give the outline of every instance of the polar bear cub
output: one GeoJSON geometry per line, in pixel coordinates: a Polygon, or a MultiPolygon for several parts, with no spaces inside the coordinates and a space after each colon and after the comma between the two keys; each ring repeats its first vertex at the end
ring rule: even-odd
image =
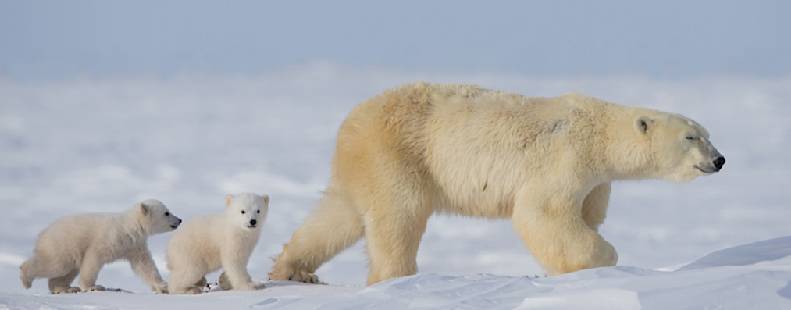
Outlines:
{"type": "Polygon", "coordinates": [[[222,268],[223,272],[220,278],[220,285],[223,289],[254,290],[263,287],[253,282],[247,270],[247,263],[260,235],[260,231],[268,212],[269,196],[246,193],[225,196],[226,209],[223,213],[200,217],[189,221],[170,240],[167,252],[167,265],[170,271],[169,286],[170,293],[202,293],[206,282],[205,275],[222,268]]]}
{"type": "Polygon", "coordinates": [[[161,201],[150,199],[138,203],[128,211],[119,213],[91,213],[65,217],[56,221],[40,233],[34,249],[34,256],[23,263],[20,268],[20,277],[23,287],[30,288],[35,278],[48,278],[49,291],[54,294],[105,290],[95,283],[99,272],[104,264],[123,259],[128,260],[136,273],[158,293],[166,293],[167,285],[160,276],[148,248],[147,241],[148,236],[175,230],[182,221],[170,212],[161,201]],[[79,273],[79,288],[69,286],[79,273]]]}

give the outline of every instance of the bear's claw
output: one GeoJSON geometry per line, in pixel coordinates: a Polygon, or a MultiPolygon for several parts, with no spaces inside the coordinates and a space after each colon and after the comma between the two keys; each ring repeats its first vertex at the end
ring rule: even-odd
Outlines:
{"type": "Polygon", "coordinates": [[[71,294],[78,293],[81,291],[79,287],[56,287],[50,292],[53,294],[71,294]]]}
{"type": "Polygon", "coordinates": [[[186,290],[186,293],[191,294],[200,294],[204,293],[204,291],[202,287],[191,287],[186,290]]]}
{"type": "Polygon", "coordinates": [[[288,277],[288,280],[306,283],[319,284],[321,283],[318,277],[315,273],[311,273],[303,271],[298,271],[288,277]]]}

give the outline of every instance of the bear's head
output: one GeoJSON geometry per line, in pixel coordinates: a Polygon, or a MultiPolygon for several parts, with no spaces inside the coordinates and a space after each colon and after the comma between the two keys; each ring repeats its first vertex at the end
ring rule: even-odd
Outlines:
{"type": "Polygon", "coordinates": [[[266,218],[268,211],[269,195],[258,195],[250,193],[242,193],[233,195],[226,195],[225,199],[226,207],[225,215],[231,222],[240,225],[238,226],[245,230],[255,231],[259,230],[266,218]]]}
{"type": "Polygon", "coordinates": [[[138,203],[135,207],[134,211],[140,220],[140,222],[148,234],[156,234],[168,232],[176,229],[181,224],[182,220],[170,212],[166,206],[160,201],[153,199],[148,199],[138,203]]]}
{"type": "Polygon", "coordinates": [[[632,135],[637,141],[633,141],[640,145],[643,161],[642,165],[647,177],[662,179],[680,182],[689,181],[699,176],[715,173],[721,170],[725,162],[724,156],[714,147],[709,139],[709,133],[700,125],[692,120],[680,115],[649,110],[643,110],[634,117],[632,135]]]}

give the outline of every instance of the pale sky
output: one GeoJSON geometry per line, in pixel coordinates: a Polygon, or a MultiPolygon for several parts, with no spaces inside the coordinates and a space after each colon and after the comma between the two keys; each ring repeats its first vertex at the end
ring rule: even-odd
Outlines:
{"type": "Polygon", "coordinates": [[[202,74],[252,74],[269,72],[314,62],[327,62],[344,66],[390,70],[453,73],[507,73],[534,76],[579,76],[634,75],[661,78],[682,78],[718,75],[768,77],[791,74],[791,1],[481,1],[232,1],[163,0],[159,1],[72,1],[0,0],[0,77],[25,80],[70,78],[80,76],[98,76],[202,74]]]}

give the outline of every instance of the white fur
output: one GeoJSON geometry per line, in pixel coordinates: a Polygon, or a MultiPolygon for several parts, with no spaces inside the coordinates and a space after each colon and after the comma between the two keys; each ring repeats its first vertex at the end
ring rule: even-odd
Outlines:
{"type": "Polygon", "coordinates": [[[167,257],[168,266],[170,270],[169,289],[171,293],[201,293],[206,281],[204,275],[222,268],[221,284],[225,289],[252,290],[259,288],[252,280],[247,270],[248,260],[259,238],[261,227],[265,221],[268,210],[269,197],[265,195],[259,196],[254,194],[244,193],[226,196],[226,208],[223,213],[196,218],[191,220],[175,233],[168,246],[167,257]],[[251,219],[256,221],[255,227],[250,227],[251,219]]]}
{"type": "Polygon", "coordinates": [[[417,272],[416,253],[429,216],[436,212],[495,218],[511,218],[515,228],[536,258],[553,274],[616,264],[618,254],[596,231],[605,218],[612,180],[654,178],[685,181],[712,171],[712,160],[720,155],[711,144],[706,130],[696,123],[679,115],[613,104],[581,95],[569,95],[553,98],[533,98],[465,85],[441,85],[421,83],[394,89],[357,106],[348,116],[339,130],[331,180],[318,208],[295,233],[278,258],[270,274],[271,279],[316,282],[315,270],[324,262],[365,235],[370,263],[368,284],[417,272]]]}
{"type": "Polygon", "coordinates": [[[148,236],[173,230],[180,224],[180,219],[170,213],[160,201],[149,199],[137,204],[131,209],[122,213],[94,213],[71,216],[59,219],[40,233],[34,251],[34,256],[21,265],[20,276],[24,288],[29,288],[35,278],[49,278],[49,290],[53,293],[71,293],[79,291],[103,290],[102,286],[96,285],[97,276],[103,265],[121,259],[128,260],[136,273],[157,292],[166,292],[167,285],[162,279],[153,261],[147,245],[148,236]],[[69,285],[79,273],[79,289],[69,285]]]}

